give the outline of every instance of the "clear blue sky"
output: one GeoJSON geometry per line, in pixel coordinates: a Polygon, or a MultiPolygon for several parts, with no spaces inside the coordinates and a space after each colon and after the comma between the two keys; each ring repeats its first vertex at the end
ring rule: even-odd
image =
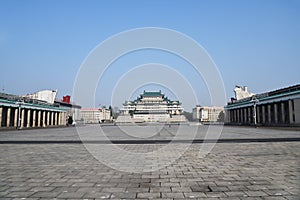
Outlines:
{"type": "MultiPolygon", "coordinates": [[[[233,94],[234,85],[248,85],[250,92],[259,93],[300,83],[300,0],[237,0],[215,1],[189,0],[185,1],[167,0],[163,1],[159,0],[138,1],[132,0],[115,1],[111,0],[86,1],[70,0],[28,0],[24,1],[6,0],[0,0],[0,65],[1,69],[0,80],[1,91],[14,94],[22,94],[31,93],[43,89],[58,89],[60,97],[66,94],[72,94],[74,80],[81,64],[93,48],[108,37],[128,29],[144,27],[159,27],[173,29],[190,36],[206,49],[216,64],[223,78],[228,100],[233,94]]],[[[116,83],[110,82],[108,77],[105,89],[97,91],[96,100],[97,104],[107,105],[111,102],[109,90],[116,83]]],[[[146,52],[143,61],[152,62],[152,57],[157,62],[160,58],[157,52],[146,52]]],[[[202,90],[203,86],[199,86],[199,104],[209,104],[208,98],[202,90]]],[[[183,70],[181,73],[186,74],[193,84],[197,86],[197,80],[193,80],[193,76],[183,70]]],[[[185,105],[186,110],[190,111],[193,105],[185,105]]],[[[110,73],[118,73],[117,68],[110,73]]]]}

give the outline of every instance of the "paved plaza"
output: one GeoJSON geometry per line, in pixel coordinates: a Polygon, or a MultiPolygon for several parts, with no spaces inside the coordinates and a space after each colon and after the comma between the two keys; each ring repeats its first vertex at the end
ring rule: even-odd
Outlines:
{"type": "Polygon", "coordinates": [[[195,127],[186,125],[181,129],[177,126],[156,126],[126,127],[108,126],[102,127],[102,134],[99,125],[77,127],[27,130],[13,131],[0,131],[0,199],[147,199],[267,199],[299,199],[300,173],[300,131],[254,128],[224,127],[220,136],[225,142],[213,144],[209,143],[214,148],[205,154],[200,154],[206,143],[188,143],[184,140],[205,140],[208,127],[199,126],[194,133],[195,127]],[[118,140],[123,142],[119,144],[99,143],[89,144],[75,143],[81,139],[89,141],[94,139],[95,133],[99,133],[94,141],[118,140]],[[116,155],[112,147],[137,156],[147,155],[140,160],[124,155],[116,155]],[[103,151],[97,152],[102,160],[89,149],[89,145],[93,145],[103,151]],[[242,141],[238,139],[259,139],[260,137],[267,140],[263,142],[242,141]],[[291,141],[273,140],[277,138],[291,138],[291,141]],[[174,140],[178,142],[163,143],[163,140],[174,140]],[[156,144],[146,142],[157,140],[156,144]],[[145,144],[138,142],[145,140],[145,144]],[[109,164],[110,159],[115,162],[109,164]]]}

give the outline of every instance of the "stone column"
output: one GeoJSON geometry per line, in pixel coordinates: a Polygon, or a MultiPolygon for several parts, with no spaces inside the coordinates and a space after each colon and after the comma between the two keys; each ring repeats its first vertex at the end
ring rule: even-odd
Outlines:
{"type": "Polygon", "coordinates": [[[62,114],[62,124],[65,125],[66,125],[66,113],[64,111],[62,114]]]}
{"type": "Polygon", "coordinates": [[[0,107],[0,128],[2,125],[2,117],[3,107],[0,107]]]}
{"type": "Polygon", "coordinates": [[[281,117],[283,125],[285,122],[285,116],[286,112],[285,114],[285,108],[284,103],[281,103],[281,117]]]}
{"type": "Polygon", "coordinates": [[[31,119],[30,121],[31,117],[31,110],[29,109],[27,113],[27,127],[30,127],[31,119]]]}
{"type": "Polygon", "coordinates": [[[260,107],[258,106],[255,108],[257,109],[256,113],[257,111],[257,117],[256,115],[257,119],[257,123],[261,123],[260,114],[260,107]]]}
{"type": "Polygon", "coordinates": [[[25,113],[25,109],[21,109],[21,117],[20,124],[20,128],[23,128],[24,126],[24,121],[25,113]]]}
{"type": "Polygon", "coordinates": [[[237,109],[234,109],[234,123],[237,123],[237,109]]]}
{"type": "Polygon", "coordinates": [[[263,105],[262,106],[262,124],[265,124],[266,122],[266,111],[265,107],[267,106],[263,105]]]}
{"type": "Polygon", "coordinates": [[[7,111],[6,125],[8,128],[10,125],[10,119],[11,115],[10,117],[11,113],[11,108],[8,108],[7,111]]]}
{"type": "Polygon", "coordinates": [[[47,111],[47,125],[50,125],[50,113],[51,112],[47,111]]]}
{"type": "Polygon", "coordinates": [[[267,120],[270,125],[271,122],[271,105],[267,105],[268,119],[267,120]]]}
{"type": "Polygon", "coordinates": [[[225,112],[225,116],[226,122],[225,120],[226,123],[230,122],[230,110],[226,110],[225,112]]]}
{"type": "Polygon", "coordinates": [[[244,121],[245,123],[249,123],[249,107],[246,107],[244,110],[244,121]]]}
{"type": "Polygon", "coordinates": [[[51,125],[54,125],[54,112],[51,112],[51,125]]]}
{"type": "Polygon", "coordinates": [[[35,127],[36,123],[36,110],[33,110],[33,120],[32,127],[35,127]]]}
{"type": "Polygon", "coordinates": [[[58,112],[58,124],[60,127],[61,123],[61,112],[58,112]]]}
{"type": "Polygon", "coordinates": [[[46,111],[43,111],[42,122],[42,127],[46,127],[46,111]]]}
{"type": "Polygon", "coordinates": [[[54,117],[54,125],[58,125],[57,120],[57,115],[58,117],[57,112],[55,112],[54,117]]]}
{"type": "Polygon", "coordinates": [[[275,124],[278,124],[278,114],[277,105],[278,104],[274,103],[274,114],[275,124]]]}
{"type": "Polygon", "coordinates": [[[237,109],[237,121],[239,124],[240,120],[240,109],[237,109]]]}
{"type": "Polygon", "coordinates": [[[40,127],[41,125],[41,110],[38,110],[38,121],[37,126],[40,127]]]}
{"type": "Polygon", "coordinates": [[[239,112],[240,116],[240,123],[243,123],[243,108],[240,108],[240,114],[239,112]]]}
{"type": "Polygon", "coordinates": [[[289,109],[288,113],[289,111],[289,122],[290,124],[294,123],[293,118],[294,111],[293,108],[293,100],[289,100],[288,103],[289,109]]]}
{"type": "Polygon", "coordinates": [[[18,125],[18,108],[15,109],[14,120],[14,127],[17,127],[18,125]]]}

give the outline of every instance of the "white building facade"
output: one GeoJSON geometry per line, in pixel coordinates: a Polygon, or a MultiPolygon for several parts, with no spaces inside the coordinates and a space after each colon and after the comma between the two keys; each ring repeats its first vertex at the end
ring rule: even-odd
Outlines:
{"type": "Polygon", "coordinates": [[[81,118],[84,122],[85,123],[102,123],[107,122],[112,120],[111,111],[109,110],[104,107],[102,108],[82,108],[81,111],[81,118]]]}
{"type": "Polygon", "coordinates": [[[204,123],[208,122],[209,123],[221,122],[224,121],[224,108],[222,107],[218,107],[214,106],[210,107],[206,106],[201,106],[197,105],[194,109],[193,107],[193,119],[198,121],[204,123]]]}

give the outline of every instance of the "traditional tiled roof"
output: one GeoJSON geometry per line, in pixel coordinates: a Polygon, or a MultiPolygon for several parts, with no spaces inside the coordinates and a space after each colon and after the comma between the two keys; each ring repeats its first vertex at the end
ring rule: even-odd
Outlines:
{"type": "Polygon", "coordinates": [[[145,89],[142,95],[141,93],[141,97],[158,97],[165,96],[161,93],[161,89],[160,91],[145,91],[145,89]]]}
{"type": "Polygon", "coordinates": [[[169,105],[180,105],[182,104],[178,101],[173,101],[169,99],[165,95],[161,93],[161,90],[157,91],[146,91],[144,90],[143,94],[142,94],[136,99],[132,101],[127,101],[123,104],[124,106],[127,105],[135,105],[142,101],[140,100],[143,99],[145,97],[161,97],[165,103],[166,102],[169,105]]]}

